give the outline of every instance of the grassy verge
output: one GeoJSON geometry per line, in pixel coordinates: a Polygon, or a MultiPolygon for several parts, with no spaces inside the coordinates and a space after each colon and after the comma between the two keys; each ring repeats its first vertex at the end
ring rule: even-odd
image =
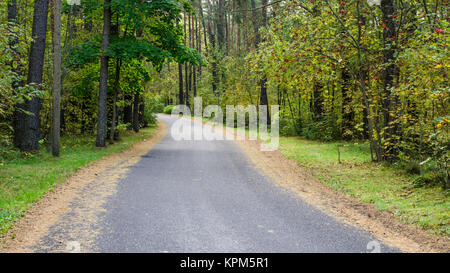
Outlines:
{"type": "Polygon", "coordinates": [[[280,142],[280,150],[287,157],[294,160],[311,171],[320,181],[363,201],[375,204],[379,210],[390,210],[402,221],[418,225],[434,233],[450,236],[450,219],[449,215],[450,207],[449,190],[443,190],[438,187],[430,187],[414,188],[412,182],[415,177],[398,168],[380,163],[371,162],[368,145],[355,143],[334,142],[326,143],[306,140],[296,137],[281,137],[280,142]],[[338,154],[340,154],[340,164],[338,160],[338,154]]]}
{"type": "Polygon", "coordinates": [[[142,129],[139,133],[129,132],[124,132],[121,137],[121,140],[105,148],[95,148],[95,136],[78,136],[62,137],[61,157],[55,158],[43,148],[38,154],[23,158],[18,158],[0,163],[0,235],[6,233],[12,226],[17,219],[22,216],[26,209],[34,202],[57,185],[64,181],[71,174],[75,172],[80,168],[107,155],[125,150],[134,144],[147,138],[155,132],[158,127],[154,126],[149,128],[142,129]]]}

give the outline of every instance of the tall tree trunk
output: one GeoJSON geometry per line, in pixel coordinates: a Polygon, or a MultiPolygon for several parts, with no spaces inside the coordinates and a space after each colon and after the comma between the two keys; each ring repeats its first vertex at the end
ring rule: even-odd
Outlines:
{"type": "Polygon", "coordinates": [[[117,99],[119,91],[120,76],[121,64],[121,60],[117,59],[116,60],[116,66],[115,77],[114,90],[113,109],[113,113],[111,125],[110,139],[110,143],[114,142],[115,135],[115,131],[117,119],[117,99]]]}
{"type": "Polygon", "coordinates": [[[396,126],[394,123],[393,115],[395,115],[397,99],[393,97],[391,90],[394,85],[394,78],[397,68],[395,62],[395,57],[396,47],[395,43],[396,37],[396,25],[394,20],[395,10],[395,0],[381,0],[380,6],[385,27],[383,34],[384,42],[383,59],[385,66],[384,72],[383,93],[384,91],[383,106],[385,129],[384,134],[386,143],[384,153],[385,159],[390,161],[395,159],[396,151],[396,137],[395,135],[397,131],[396,126]]]}
{"type": "MultiPolygon", "coordinates": [[[[371,159],[374,160],[374,151],[376,154],[376,160],[379,161],[382,159],[380,151],[380,147],[376,140],[381,141],[379,134],[376,117],[376,114],[372,119],[371,112],[375,113],[376,110],[374,106],[372,111],[371,106],[371,101],[369,101],[369,97],[368,93],[366,89],[366,81],[368,76],[367,73],[366,68],[363,67],[363,59],[361,43],[362,33],[362,28],[361,24],[358,24],[358,34],[356,42],[357,44],[357,66],[358,68],[356,77],[359,82],[359,87],[361,92],[363,96],[363,101],[365,108],[367,111],[367,125],[369,134],[368,135],[370,145],[371,159]],[[375,138],[373,134],[376,129],[377,137],[375,138]]],[[[358,18],[358,22],[363,20],[361,15],[360,6],[360,1],[356,1],[356,10],[358,18]]]]}
{"type": "Polygon", "coordinates": [[[61,108],[60,121],[60,129],[61,135],[64,135],[65,130],[66,132],[66,128],[65,113],[64,108],[61,108]]]}
{"type": "Polygon", "coordinates": [[[62,6],[61,0],[53,0],[53,50],[54,54],[53,59],[53,85],[52,104],[53,114],[52,119],[51,138],[52,152],[53,156],[59,156],[60,152],[60,126],[61,110],[60,106],[61,86],[61,4],[62,6]]]}
{"type": "Polygon", "coordinates": [[[135,132],[139,132],[139,126],[140,128],[139,119],[139,112],[140,96],[139,92],[136,92],[134,96],[133,109],[133,129],[135,132]]]}
{"type": "MultiPolygon", "coordinates": [[[[315,80],[313,84],[313,101],[312,107],[313,119],[314,121],[318,121],[322,120],[324,112],[323,109],[323,103],[324,101],[322,95],[323,84],[318,80],[315,80]]],[[[312,13],[314,17],[320,16],[320,8],[318,5],[314,5],[312,9],[312,13]]]]}
{"type": "Polygon", "coordinates": [[[181,63],[178,64],[179,80],[179,93],[178,95],[179,105],[183,105],[184,103],[184,99],[183,82],[183,67],[181,63]]]}
{"type": "MultiPolygon", "coordinates": [[[[243,36],[244,48],[246,52],[248,52],[250,45],[248,37],[248,29],[247,25],[249,25],[249,19],[250,21],[247,11],[247,9],[244,9],[242,13],[243,15],[243,21],[242,25],[244,26],[243,30],[243,36]]],[[[247,5],[244,6],[247,7],[247,5]]],[[[246,3],[245,1],[244,3],[246,3]]]]}
{"type": "MultiPolygon", "coordinates": [[[[186,61],[184,65],[185,69],[185,99],[184,104],[187,105],[189,104],[189,79],[188,64],[186,61]]],[[[184,20],[184,45],[187,46],[187,16],[185,11],[183,16],[184,20]]]]}
{"type": "Polygon", "coordinates": [[[213,13],[213,9],[210,1],[208,1],[208,13],[209,13],[207,26],[207,30],[209,39],[209,43],[210,45],[207,51],[207,55],[212,57],[211,66],[211,72],[213,80],[212,81],[212,88],[213,94],[214,96],[218,96],[217,89],[217,87],[219,83],[217,62],[216,49],[216,36],[215,27],[213,23],[210,19],[213,13]]]}
{"type": "MultiPolygon", "coordinates": [[[[11,70],[16,73],[20,73],[20,62],[18,61],[19,57],[17,52],[18,36],[14,28],[17,24],[17,4],[16,0],[11,0],[8,4],[7,9],[8,7],[8,17],[9,31],[10,37],[9,42],[8,44],[12,52],[16,55],[14,60],[12,61],[11,66],[11,70]]],[[[20,86],[20,82],[14,81],[12,85],[14,89],[20,86]]]]}
{"type": "Polygon", "coordinates": [[[189,69],[187,61],[184,66],[185,66],[185,99],[184,103],[185,105],[189,105],[189,94],[190,84],[189,79],[190,75],[189,74],[189,69]]]}
{"type": "MultiPolygon", "coordinates": [[[[178,100],[178,104],[180,105],[184,104],[184,99],[183,82],[183,68],[181,63],[178,63],[178,67],[179,81],[179,85],[178,100]]],[[[176,23],[178,27],[178,20],[176,23]]]]}
{"type": "Polygon", "coordinates": [[[98,119],[97,132],[96,147],[106,147],[105,139],[106,141],[107,121],[106,109],[107,107],[107,89],[108,67],[109,57],[105,55],[109,45],[111,26],[111,10],[110,6],[111,0],[104,0],[104,7],[103,11],[104,15],[103,21],[104,19],[102,42],[102,55],[100,58],[101,63],[100,74],[99,88],[98,109],[98,119]]]}
{"type": "MultiPolygon", "coordinates": [[[[200,35],[198,25],[198,16],[194,16],[193,18],[194,32],[194,47],[196,48],[200,55],[201,55],[201,44],[199,39],[200,35]]],[[[199,74],[199,78],[201,75],[201,65],[196,66],[198,67],[194,67],[194,74],[193,72],[194,80],[194,97],[198,96],[197,95],[197,71],[199,74]]]]}
{"type": "MultiPolygon", "coordinates": [[[[123,122],[126,124],[131,124],[132,122],[132,101],[133,97],[131,95],[127,94],[123,97],[125,97],[125,101],[127,102],[126,106],[124,107],[123,114],[123,122]]],[[[127,129],[130,130],[131,130],[132,126],[128,126],[127,129]]]]}
{"type": "MultiPolygon", "coordinates": [[[[17,75],[21,74],[20,60],[20,56],[17,52],[18,36],[14,28],[17,24],[17,4],[16,0],[11,0],[8,4],[7,9],[8,7],[8,20],[10,37],[9,40],[9,46],[15,57],[11,63],[11,70],[17,75]]],[[[20,112],[17,106],[13,113],[12,120],[12,125],[15,131],[19,129],[19,124],[20,112]]],[[[14,90],[23,84],[16,80],[12,82],[12,87],[14,90]]],[[[19,145],[17,137],[15,133],[14,139],[14,143],[17,148],[19,145]]]]}
{"type": "MultiPolygon", "coordinates": [[[[189,47],[194,48],[193,43],[193,34],[192,29],[193,31],[192,22],[192,17],[190,13],[188,16],[188,18],[189,24],[188,22],[189,30],[189,47]]],[[[192,76],[194,68],[191,64],[188,64],[189,72],[189,77],[188,86],[189,86],[187,94],[191,94],[192,94],[193,82],[192,83],[193,75],[192,76]]],[[[190,99],[189,95],[187,95],[187,102],[186,104],[189,108],[190,106],[190,99]]]]}
{"type": "Polygon", "coordinates": [[[210,43],[210,47],[209,52],[210,52],[212,56],[211,71],[213,80],[212,83],[212,89],[214,96],[218,96],[217,92],[217,88],[219,81],[217,69],[217,59],[215,51],[216,44],[215,41],[215,36],[214,27],[211,26],[211,22],[208,22],[208,30],[210,43]]]}
{"type": "Polygon", "coordinates": [[[16,0],[10,0],[7,5],[8,13],[8,23],[17,24],[17,4],[16,0]]]}
{"type": "Polygon", "coordinates": [[[313,101],[312,106],[313,120],[315,121],[319,121],[322,119],[323,115],[323,102],[322,92],[321,92],[323,87],[320,83],[316,81],[313,85],[313,101]]]}
{"type": "MultiPolygon", "coordinates": [[[[197,49],[200,55],[202,55],[201,34],[201,32],[199,18],[198,16],[195,16],[195,21],[196,37],[197,49]]],[[[202,66],[200,65],[199,64],[198,69],[199,78],[201,78],[202,72],[202,66]]],[[[199,12],[201,12],[200,9],[199,12]]]]}
{"type": "Polygon", "coordinates": [[[260,40],[260,35],[259,30],[260,24],[258,19],[259,17],[257,13],[256,2],[255,0],[251,0],[251,4],[253,19],[252,17],[254,31],[255,35],[254,43],[256,50],[259,46],[260,40]]]}
{"type": "Polygon", "coordinates": [[[225,53],[224,50],[226,47],[225,42],[226,44],[226,30],[225,9],[225,0],[218,0],[218,4],[217,23],[217,37],[218,47],[220,51],[221,52],[225,53]]]}
{"type": "Polygon", "coordinates": [[[372,133],[370,132],[369,131],[369,123],[368,110],[365,106],[363,109],[363,137],[364,139],[368,139],[369,137],[369,133],[372,133]]]}
{"type": "MultiPolygon", "coordinates": [[[[47,24],[49,0],[35,0],[34,7],[32,34],[33,40],[30,49],[27,83],[32,85],[40,90],[42,82],[44,59],[47,24]]],[[[16,146],[22,151],[35,151],[39,149],[40,127],[40,97],[33,97],[22,104],[18,105],[18,114],[16,126],[14,134],[16,146]],[[32,114],[27,114],[23,111],[29,111],[32,114]]]]}
{"type": "MultiPolygon", "coordinates": [[[[351,79],[351,75],[347,67],[341,68],[341,83],[342,105],[342,126],[341,124],[343,137],[345,140],[349,140],[352,138],[354,113],[353,109],[351,105],[352,100],[351,87],[352,86],[351,79]]],[[[345,6],[340,4],[339,8],[339,12],[345,12],[345,6]]],[[[346,33],[344,27],[342,27],[341,32],[342,37],[345,37],[346,33]]],[[[359,19],[365,23],[364,18],[359,14],[359,19]]]]}
{"type": "MultiPolygon", "coordinates": [[[[188,18],[189,22],[189,47],[194,49],[195,47],[195,40],[194,42],[195,33],[194,16],[190,14],[189,14],[188,18]]],[[[192,94],[192,91],[195,87],[195,75],[194,77],[195,71],[195,67],[191,64],[189,64],[189,94],[192,94]]],[[[190,102],[188,99],[188,104],[187,102],[188,107],[190,106],[190,102]]],[[[194,92],[194,98],[195,96],[195,92],[194,92]]]]}
{"type": "Polygon", "coordinates": [[[139,123],[142,128],[144,128],[148,126],[148,125],[145,120],[145,103],[144,99],[141,99],[139,105],[139,123]]]}
{"type": "Polygon", "coordinates": [[[342,84],[341,82],[342,104],[342,128],[344,139],[349,140],[352,138],[352,134],[354,125],[353,123],[354,117],[354,113],[353,109],[351,105],[352,100],[351,87],[351,76],[346,68],[343,68],[341,72],[341,78],[342,84]]]}
{"type": "MultiPolygon", "coordinates": [[[[261,40],[261,37],[259,32],[260,24],[258,21],[259,15],[258,17],[257,12],[255,0],[251,0],[251,3],[253,15],[253,23],[255,35],[255,48],[257,49],[259,48],[259,44],[261,40]]],[[[259,83],[260,87],[260,105],[263,106],[269,106],[267,93],[267,78],[265,74],[261,76],[261,79],[259,83]]],[[[265,26],[267,22],[267,11],[266,7],[268,2],[268,0],[263,0],[261,1],[262,7],[262,26],[265,26]]],[[[270,114],[268,110],[267,113],[267,124],[270,124],[270,114]]]]}
{"type": "MultiPolygon", "coordinates": [[[[202,0],[199,0],[199,11],[202,25],[203,31],[203,36],[205,47],[205,54],[208,55],[208,48],[207,37],[207,33],[205,21],[204,17],[202,4],[202,0]]],[[[199,37],[200,39],[201,40],[201,37],[199,37]]],[[[201,41],[200,43],[201,46],[201,41]]],[[[200,33],[200,30],[199,31],[200,33]]]]}
{"type": "Polygon", "coordinates": [[[236,25],[237,31],[237,38],[236,36],[237,50],[238,56],[241,56],[241,34],[242,22],[240,21],[238,22],[237,23],[237,27],[236,25]]]}

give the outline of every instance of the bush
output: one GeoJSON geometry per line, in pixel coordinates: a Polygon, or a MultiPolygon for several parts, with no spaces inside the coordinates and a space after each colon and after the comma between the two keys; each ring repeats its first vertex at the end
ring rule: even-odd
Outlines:
{"type": "Polygon", "coordinates": [[[448,179],[446,173],[442,171],[437,171],[435,172],[427,172],[420,176],[416,178],[413,182],[414,188],[418,188],[426,186],[433,186],[440,185],[444,187],[445,189],[446,183],[446,179],[448,179]]]}
{"type": "Polygon", "coordinates": [[[146,108],[149,108],[150,112],[153,113],[162,113],[164,110],[164,104],[157,99],[155,98],[150,98],[146,100],[146,108]]]}
{"type": "Polygon", "coordinates": [[[298,135],[298,129],[296,125],[296,121],[292,121],[291,119],[280,119],[279,125],[280,135],[281,136],[294,136],[298,135]]]}
{"type": "Polygon", "coordinates": [[[174,109],[174,106],[172,105],[167,105],[165,108],[164,106],[163,113],[167,114],[171,114],[173,109],[174,109]]]}
{"type": "Polygon", "coordinates": [[[154,112],[152,107],[145,107],[144,114],[144,122],[146,125],[155,124],[156,124],[156,116],[154,112]]]}
{"type": "Polygon", "coordinates": [[[333,135],[331,134],[330,133],[330,129],[327,125],[327,121],[319,121],[315,122],[307,122],[302,131],[303,136],[308,139],[313,140],[330,141],[334,139],[333,135]]]}
{"type": "Polygon", "coordinates": [[[128,130],[126,129],[130,126],[132,125],[129,123],[123,124],[125,123],[121,123],[116,126],[116,131],[117,131],[119,135],[128,130]]]}
{"type": "Polygon", "coordinates": [[[410,174],[419,174],[421,173],[421,169],[420,164],[417,160],[411,160],[404,162],[404,167],[406,172],[410,174]]]}
{"type": "Polygon", "coordinates": [[[325,115],[321,120],[315,121],[308,121],[303,124],[299,121],[296,122],[299,132],[306,138],[312,140],[329,141],[336,140],[340,139],[340,134],[339,127],[337,123],[337,119],[335,115],[325,115]]]}

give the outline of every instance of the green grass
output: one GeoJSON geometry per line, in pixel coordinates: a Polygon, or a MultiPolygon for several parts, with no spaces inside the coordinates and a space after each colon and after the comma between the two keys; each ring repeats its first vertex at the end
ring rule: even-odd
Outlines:
{"type": "Polygon", "coordinates": [[[449,190],[444,190],[438,187],[413,188],[412,181],[416,176],[408,174],[399,168],[380,163],[371,162],[368,145],[359,143],[327,142],[310,141],[296,137],[280,137],[280,150],[287,157],[294,160],[311,171],[320,181],[363,201],[375,204],[379,210],[388,210],[392,212],[402,221],[418,225],[434,233],[445,235],[450,235],[450,213],[449,190]],[[338,161],[338,147],[339,147],[341,164],[338,161]]]}
{"type": "Polygon", "coordinates": [[[124,132],[121,137],[121,140],[112,145],[108,145],[107,148],[95,148],[95,137],[91,136],[77,136],[63,137],[61,141],[61,157],[55,158],[42,147],[38,154],[29,156],[25,158],[18,158],[7,161],[0,161],[0,235],[6,233],[12,226],[17,219],[22,216],[28,207],[46,193],[52,190],[53,187],[65,181],[68,176],[82,167],[107,155],[125,150],[134,144],[147,138],[156,131],[157,126],[143,129],[139,133],[129,132],[124,132]]]}

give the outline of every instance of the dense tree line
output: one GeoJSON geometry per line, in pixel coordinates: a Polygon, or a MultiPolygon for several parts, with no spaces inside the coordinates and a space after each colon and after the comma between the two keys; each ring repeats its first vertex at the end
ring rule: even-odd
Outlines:
{"type": "Polygon", "coordinates": [[[218,104],[223,107],[228,104],[280,105],[281,113],[280,129],[283,135],[299,135],[310,139],[360,141],[368,141],[373,161],[401,162],[415,173],[428,166],[436,169],[437,180],[448,186],[449,140],[448,136],[449,106],[448,1],[352,0],[337,1],[293,0],[215,0],[201,1],[192,1],[195,13],[184,18],[186,43],[194,47],[207,58],[208,66],[204,68],[187,64],[176,68],[169,64],[165,65],[161,74],[154,73],[156,80],[150,88],[166,104],[181,104],[191,105],[195,95],[203,96],[204,104],[218,104]]]}
{"type": "Polygon", "coordinates": [[[101,147],[117,139],[119,130],[137,130],[146,123],[146,110],[161,102],[167,105],[184,104],[193,108],[193,97],[202,96],[204,104],[233,105],[280,105],[280,127],[282,135],[296,135],[326,141],[340,140],[368,142],[373,161],[401,162],[416,172],[428,166],[435,169],[439,180],[448,185],[449,140],[448,136],[449,108],[448,0],[442,0],[235,0],[151,1],[129,0],[7,0],[0,4],[3,16],[0,20],[0,135],[2,157],[14,146],[24,152],[36,151],[43,142],[58,155],[58,134],[97,134],[96,144],[101,147]]]}
{"type": "Polygon", "coordinates": [[[118,129],[132,129],[136,131],[154,118],[145,110],[146,84],[151,81],[150,71],[159,71],[165,63],[173,62],[200,65],[202,60],[198,52],[184,43],[182,25],[183,13],[191,15],[192,8],[189,2],[180,0],[157,1],[117,0],[33,0],[6,0],[0,4],[2,17],[0,23],[0,56],[0,124],[1,152],[3,158],[15,147],[22,152],[37,152],[40,144],[45,142],[55,155],[59,154],[59,134],[97,134],[97,147],[105,147],[107,139],[112,143],[118,136],[118,129]]]}

